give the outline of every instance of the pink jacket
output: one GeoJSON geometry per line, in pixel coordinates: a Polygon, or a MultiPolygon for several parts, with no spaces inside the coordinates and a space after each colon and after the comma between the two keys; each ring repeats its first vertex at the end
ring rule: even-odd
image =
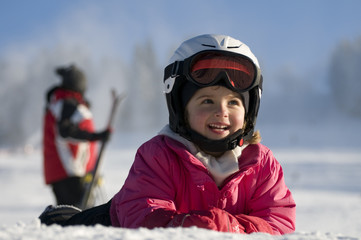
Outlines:
{"type": "MultiPolygon", "coordinates": [[[[135,159],[128,176],[122,188],[113,198],[110,210],[111,221],[113,226],[132,228],[143,226],[150,227],[145,223],[148,216],[160,209],[178,213],[188,213],[193,210],[208,210],[214,208],[224,210],[231,215],[237,216],[238,221],[243,221],[241,225],[247,225],[248,219],[256,219],[256,222],[264,223],[272,228],[270,233],[275,234],[292,233],[295,229],[295,203],[289,190],[285,184],[282,169],[270,150],[261,144],[249,145],[243,151],[239,161],[240,170],[228,178],[220,189],[219,189],[203,164],[188,151],[183,144],[166,136],[159,135],[144,144],[138,149],[135,159]]],[[[159,214],[159,220],[165,228],[172,217],[167,220],[167,214],[159,214]]]]}

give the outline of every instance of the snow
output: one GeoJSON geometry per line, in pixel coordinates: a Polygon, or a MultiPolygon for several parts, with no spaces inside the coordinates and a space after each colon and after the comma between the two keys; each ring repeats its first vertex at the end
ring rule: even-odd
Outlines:
{"type": "Polygon", "coordinates": [[[250,240],[261,240],[270,239],[275,240],[279,239],[288,240],[321,240],[326,239],[353,240],[358,238],[348,237],[336,234],[316,232],[312,233],[298,233],[281,236],[272,236],[268,234],[259,233],[247,235],[243,235],[228,233],[223,233],[207,230],[194,228],[182,229],[158,229],[150,230],[142,228],[134,230],[109,227],[105,227],[98,225],[94,227],[68,227],[64,228],[57,226],[45,227],[44,225],[40,225],[38,221],[35,221],[30,224],[17,224],[9,228],[0,227],[0,239],[19,239],[18,236],[27,236],[23,239],[62,239],[66,240],[73,239],[97,239],[110,240],[117,239],[128,240],[143,239],[152,240],[150,239],[165,240],[173,239],[176,240],[186,240],[199,239],[216,240],[220,239],[231,240],[235,239],[250,240]]]}
{"type": "MultiPolygon", "coordinates": [[[[297,220],[295,233],[282,236],[273,236],[261,233],[241,236],[237,234],[221,233],[208,230],[194,228],[184,229],[134,229],[136,230],[99,226],[92,227],[78,226],[66,227],[41,225],[37,218],[47,205],[55,203],[51,191],[43,182],[42,175],[42,158],[40,149],[27,149],[27,151],[12,151],[8,149],[0,149],[0,187],[1,191],[0,204],[0,240],[19,239],[120,239],[124,240],[197,239],[243,239],[247,240],[266,239],[312,240],[337,239],[361,239],[361,181],[361,149],[357,148],[346,149],[328,148],[312,148],[308,147],[300,148],[281,147],[275,146],[272,150],[283,167],[287,184],[293,193],[297,206],[297,220]]],[[[133,160],[137,146],[154,134],[154,133],[131,136],[114,136],[110,144],[103,155],[104,161],[101,167],[104,178],[104,188],[109,198],[119,190],[126,177],[133,160]]],[[[267,139],[267,133],[263,137],[267,139]]]]}

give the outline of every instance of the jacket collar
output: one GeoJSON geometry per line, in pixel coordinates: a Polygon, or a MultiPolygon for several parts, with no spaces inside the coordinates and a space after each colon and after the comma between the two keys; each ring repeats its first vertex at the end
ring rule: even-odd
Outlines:
{"type": "Polygon", "coordinates": [[[243,149],[248,145],[239,146],[232,150],[226,151],[223,155],[218,158],[203,152],[193,143],[174,132],[170,128],[167,124],[159,133],[159,135],[164,135],[173,139],[185,145],[189,152],[203,164],[211,174],[213,178],[217,185],[217,186],[221,186],[225,179],[239,170],[239,164],[238,159],[241,155],[243,149]]]}

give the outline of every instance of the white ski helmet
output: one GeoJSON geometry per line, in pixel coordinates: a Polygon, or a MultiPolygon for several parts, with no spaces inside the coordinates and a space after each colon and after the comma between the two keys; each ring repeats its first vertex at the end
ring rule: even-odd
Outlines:
{"type": "Polygon", "coordinates": [[[262,76],[258,61],[247,45],[238,40],[226,35],[205,34],[189,39],[182,43],[171,58],[170,63],[164,70],[164,84],[167,103],[169,114],[169,125],[172,130],[177,133],[196,144],[202,149],[209,152],[222,152],[233,149],[244,141],[250,139],[253,135],[255,125],[259,107],[262,89],[262,76]],[[197,133],[189,127],[185,118],[185,105],[189,98],[184,100],[183,92],[189,91],[189,88],[196,90],[191,90],[192,96],[197,89],[214,85],[223,85],[228,88],[239,93],[244,98],[246,95],[247,101],[245,120],[246,124],[244,128],[225,138],[220,140],[211,140],[197,133]],[[182,91],[187,87],[186,91],[182,91]]]}

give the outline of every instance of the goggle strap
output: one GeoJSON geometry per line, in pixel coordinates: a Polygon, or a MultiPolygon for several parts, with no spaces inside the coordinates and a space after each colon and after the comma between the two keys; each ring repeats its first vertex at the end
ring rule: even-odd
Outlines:
{"type": "Polygon", "coordinates": [[[170,64],[165,68],[164,75],[164,80],[168,79],[170,77],[174,78],[182,74],[183,72],[183,61],[175,61],[174,63],[170,64]]]}

